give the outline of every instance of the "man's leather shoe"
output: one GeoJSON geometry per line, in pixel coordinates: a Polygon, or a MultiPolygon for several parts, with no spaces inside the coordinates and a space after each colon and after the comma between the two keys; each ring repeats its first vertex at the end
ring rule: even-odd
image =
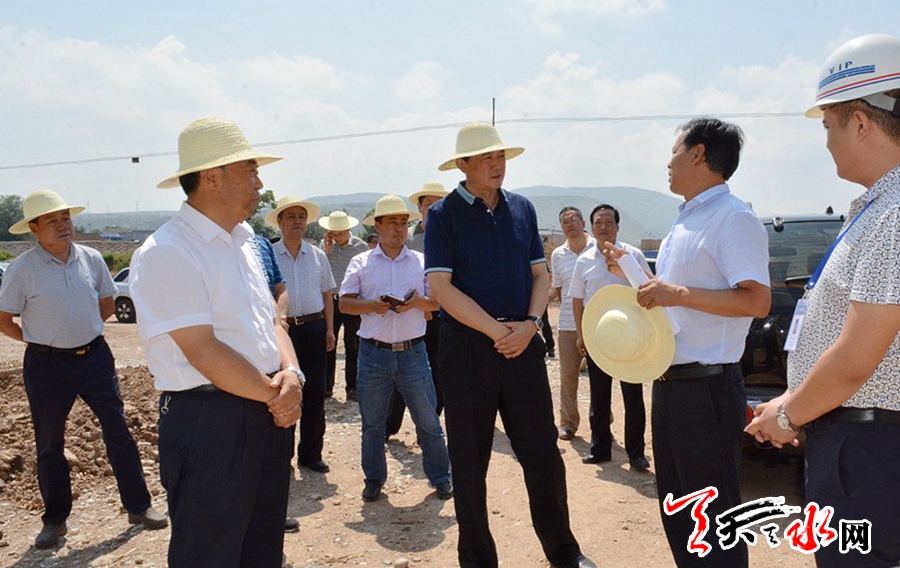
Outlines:
{"type": "Polygon", "coordinates": [[[555,565],[555,568],[597,568],[597,565],[590,559],[583,555],[579,555],[579,556],[570,562],[562,565],[555,565]]]}
{"type": "Polygon", "coordinates": [[[312,462],[306,463],[300,463],[299,466],[307,468],[319,473],[326,473],[330,472],[330,468],[327,463],[320,459],[312,462]]]}
{"type": "Polygon", "coordinates": [[[285,518],[284,531],[286,533],[294,533],[299,532],[299,523],[296,519],[292,518],[285,518]]]}
{"type": "Polygon", "coordinates": [[[649,470],[650,466],[649,462],[646,457],[642,456],[635,458],[630,458],[629,461],[631,467],[637,471],[644,472],[649,470]]]}
{"type": "Polygon", "coordinates": [[[611,457],[605,457],[597,456],[590,454],[581,458],[582,463],[587,464],[595,464],[607,462],[611,461],[611,457]]]}
{"type": "Polygon", "coordinates": [[[128,513],[128,520],[130,524],[142,524],[147,530],[155,530],[165,528],[169,523],[168,518],[164,515],[156,511],[151,507],[150,507],[140,514],[136,514],[128,513]]]}
{"type": "Polygon", "coordinates": [[[346,392],[346,400],[349,401],[358,401],[357,389],[348,389],[346,392]]]}
{"type": "Polygon", "coordinates": [[[65,522],[57,524],[49,523],[45,523],[42,529],[35,539],[34,546],[39,549],[46,549],[52,547],[57,543],[59,538],[67,533],[67,527],[65,522]]]}
{"type": "Polygon", "coordinates": [[[569,429],[562,429],[559,431],[558,438],[561,440],[568,441],[574,439],[575,432],[569,429]]]}
{"type": "Polygon", "coordinates": [[[452,485],[450,481],[446,481],[438,484],[435,488],[438,498],[442,500],[447,500],[453,497],[453,490],[452,485]]]}
{"type": "Polygon", "coordinates": [[[378,500],[380,496],[382,484],[374,480],[370,480],[365,482],[365,487],[362,493],[362,497],[365,502],[374,502],[378,500]]]}

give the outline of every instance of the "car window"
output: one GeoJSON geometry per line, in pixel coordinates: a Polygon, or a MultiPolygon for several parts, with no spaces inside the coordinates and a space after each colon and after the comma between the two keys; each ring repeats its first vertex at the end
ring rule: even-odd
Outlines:
{"type": "Polygon", "coordinates": [[[831,244],[837,236],[843,223],[839,217],[833,220],[797,221],[784,222],[782,231],[775,231],[772,223],[767,223],[766,228],[769,236],[770,276],[773,287],[789,285],[798,279],[800,285],[805,284],[805,280],[813,273],[831,244]]]}
{"type": "Polygon", "coordinates": [[[129,268],[124,268],[116,274],[114,278],[114,282],[127,282],[128,277],[129,273],[129,268]]]}

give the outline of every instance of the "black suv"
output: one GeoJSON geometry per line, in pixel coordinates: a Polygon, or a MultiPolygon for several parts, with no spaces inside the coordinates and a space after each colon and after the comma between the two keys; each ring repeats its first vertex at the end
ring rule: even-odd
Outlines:
{"type": "Polygon", "coordinates": [[[769,268],[771,283],[772,302],[769,316],[753,320],[747,337],[745,351],[741,360],[747,399],[748,422],[752,417],[754,407],[783,393],[787,386],[785,341],[797,300],[802,297],[805,285],[839,232],[845,220],[844,215],[821,215],[804,217],[797,216],[762,219],[769,237],[769,268]]]}

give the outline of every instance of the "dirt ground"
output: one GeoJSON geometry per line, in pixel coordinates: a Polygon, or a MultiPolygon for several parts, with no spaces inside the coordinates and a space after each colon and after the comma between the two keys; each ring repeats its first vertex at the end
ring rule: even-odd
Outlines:
{"type": "MultiPolygon", "coordinates": [[[[360,465],[360,427],[357,403],[345,401],[340,387],[326,405],[325,459],[332,467],[328,475],[294,470],[288,514],[300,520],[300,533],[285,535],[286,567],[395,566],[456,567],[457,528],[452,501],[438,500],[421,472],[421,453],[408,415],[399,436],[387,446],[389,477],[382,500],[365,505],[359,496],[364,485],[360,465]]],[[[40,552],[31,545],[41,526],[41,503],[37,487],[33,433],[21,376],[23,345],[2,336],[0,343],[0,522],[0,567],[165,566],[169,530],[147,531],[127,524],[96,421],[81,401],[77,402],[68,423],[67,446],[76,497],[67,535],[57,548],[40,552]]],[[[589,450],[588,406],[589,394],[587,376],[583,375],[578,398],[583,421],[575,439],[558,445],[566,465],[572,528],[585,553],[603,567],[665,567],[673,565],[660,522],[653,473],[631,472],[623,447],[615,445],[611,464],[583,465],[579,458],[589,450]]],[[[548,567],[531,524],[522,474],[498,419],[488,483],[491,524],[502,567],[548,567]]],[[[156,509],[166,511],[165,493],[159,482],[156,446],[156,397],[134,326],[112,322],[107,323],[106,336],[115,353],[129,422],[139,446],[156,509]]],[[[764,452],[748,453],[742,473],[744,501],[767,496],[785,496],[788,504],[801,505],[801,460],[764,452]]],[[[783,541],[774,549],[760,541],[750,548],[751,567],[813,567],[813,559],[792,549],[783,541]]],[[[614,387],[615,437],[624,440],[621,393],[614,387]]],[[[554,396],[558,395],[558,360],[552,357],[547,364],[554,396]]],[[[338,386],[342,385],[342,362],[339,356],[338,386]]],[[[652,441],[647,426],[648,458],[652,441]]]]}

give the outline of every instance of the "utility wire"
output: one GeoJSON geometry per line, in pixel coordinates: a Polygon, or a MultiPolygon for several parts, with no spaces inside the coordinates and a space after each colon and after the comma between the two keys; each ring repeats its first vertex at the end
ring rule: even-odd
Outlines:
{"type": "MultiPolygon", "coordinates": [[[[393,135],[429,131],[434,131],[462,127],[467,123],[449,123],[443,124],[363,132],[255,143],[253,147],[263,147],[284,146],[341,140],[393,135]]],[[[579,123],[609,122],[613,123],[651,121],[688,120],[698,115],[638,115],[622,117],[568,117],[546,118],[516,118],[495,120],[495,124],[579,123]]],[[[0,170],[31,169],[66,165],[80,165],[105,162],[126,161],[138,163],[143,159],[177,155],[178,151],[169,151],[123,156],[115,156],[24,164],[0,165],[0,170]]],[[[791,118],[804,116],[803,112],[761,112],[759,113],[731,113],[708,115],[720,118],[791,118]]]]}

